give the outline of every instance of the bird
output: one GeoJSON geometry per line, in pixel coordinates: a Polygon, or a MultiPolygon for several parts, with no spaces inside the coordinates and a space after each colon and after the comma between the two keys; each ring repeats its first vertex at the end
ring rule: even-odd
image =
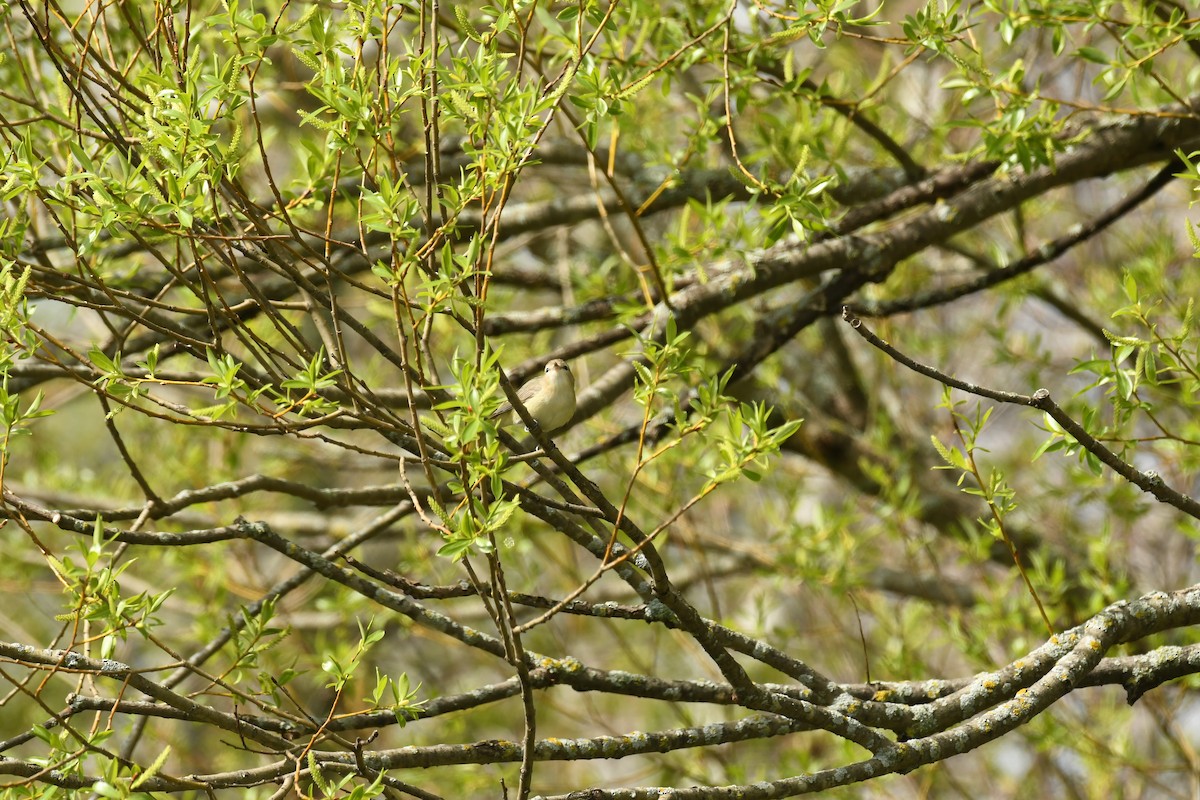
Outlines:
{"type": "MultiPolygon", "coordinates": [[[[518,396],[526,409],[543,431],[550,433],[566,425],[574,414],[576,406],[575,381],[569,365],[564,360],[555,358],[547,363],[542,374],[526,382],[518,391],[518,396]]],[[[492,415],[492,419],[503,418],[502,425],[508,425],[517,415],[512,412],[512,404],[506,402],[492,415]]]]}

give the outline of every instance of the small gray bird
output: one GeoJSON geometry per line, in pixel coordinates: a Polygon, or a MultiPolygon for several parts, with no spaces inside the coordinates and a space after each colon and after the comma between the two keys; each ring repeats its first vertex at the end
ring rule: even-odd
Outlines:
{"type": "MultiPolygon", "coordinates": [[[[576,408],[575,381],[569,365],[561,359],[553,359],[546,364],[543,374],[532,379],[520,387],[517,394],[522,403],[544,432],[550,433],[564,426],[571,420],[576,408]]],[[[492,417],[505,419],[500,424],[506,425],[519,418],[512,410],[512,405],[506,402],[492,417]]]]}

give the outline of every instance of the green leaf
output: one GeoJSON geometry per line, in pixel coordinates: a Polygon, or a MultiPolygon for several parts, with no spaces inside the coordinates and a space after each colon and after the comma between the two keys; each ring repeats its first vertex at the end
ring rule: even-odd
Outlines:
{"type": "Polygon", "coordinates": [[[1109,64],[1111,60],[1110,56],[1097,48],[1089,46],[1084,46],[1076,50],[1077,54],[1084,59],[1093,63],[1105,65],[1109,64]]]}

